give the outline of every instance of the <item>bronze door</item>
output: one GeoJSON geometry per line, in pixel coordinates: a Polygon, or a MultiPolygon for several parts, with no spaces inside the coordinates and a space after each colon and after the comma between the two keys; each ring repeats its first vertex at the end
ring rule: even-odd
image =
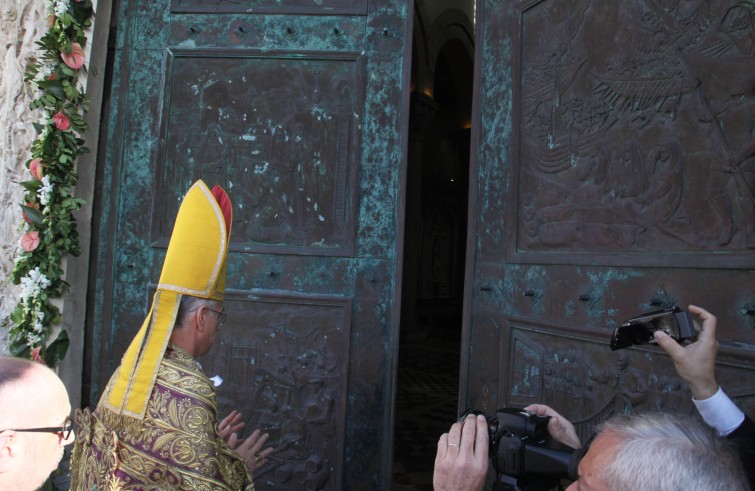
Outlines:
{"type": "Polygon", "coordinates": [[[613,328],[629,317],[673,305],[699,304],[719,317],[719,382],[750,415],[755,414],[755,205],[755,139],[753,135],[755,54],[753,2],[713,1],[690,2],[557,0],[500,2],[478,1],[477,115],[474,119],[471,229],[463,354],[461,407],[479,407],[492,415],[496,408],[544,401],[577,423],[584,435],[610,414],[651,409],[692,412],[691,398],[665,353],[650,345],[612,352],[608,343],[613,328]]]}
{"type": "Polygon", "coordinates": [[[123,1],[117,14],[111,110],[103,131],[107,133],[105,158],[101,160],[94,291],[89,330],[92,341],[90,402],[93,406],[146,313],[159,274],[180,198],[196,179],[225,186],[235,207],[224,306],[230,315],[211,352],[201,360],[207,376],[219,375],[226,381],[217,389],[221,416],[236,408],[242,411],[249,430],[259,427],[270,433],[275,452],[256,478],[257,489],[381,489],[390,481],[394,347],[398,315],[399,191],[403,169],[405,104],[408,9],[403,1],[333,0],[265,0],[256,2],[180,0],[123,1]]]}

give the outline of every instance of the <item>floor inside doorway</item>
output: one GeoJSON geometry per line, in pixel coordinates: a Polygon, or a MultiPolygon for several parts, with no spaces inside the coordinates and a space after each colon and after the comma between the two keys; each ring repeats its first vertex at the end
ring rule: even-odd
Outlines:
{"type": "Polygon", "coordinates": [[[400,349],[394,442],[394,463],[392,491],[432,491],[432,474],[438,439],[442,433],[447,432],[457,416],[459,369],[459,342],[456,336],[445,337],[429,335],[427,340],[402,345],[400,349]]]}

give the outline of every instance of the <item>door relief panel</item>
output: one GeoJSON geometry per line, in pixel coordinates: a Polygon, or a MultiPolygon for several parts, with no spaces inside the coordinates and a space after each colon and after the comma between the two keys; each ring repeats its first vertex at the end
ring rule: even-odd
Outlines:
{"type": "Polygon", "coordinates": [[[257,427],[268,433],[273,451],[266,466],[255,473],[255,481],[263,481],[279,490],[296,490],[307,489],[340,490],[342,473],[333,469],[343,459],[345,414],[351,316],[351,300],[343,298],[306,295],[277,295],[261,292],[251,295],[247,292],[226,291],[224,306],[229,318],[217,335],[213,349],[199,361],[208,377],[217,376],[218,413],[224,415],[237,408],[243,415],[248,432],[257,427]]]}
{"type": "Polygon", "coordinates": [[[730,2],[601,2],[586,0],[555,1],[545,0],[521,11],[514,40],[518,45],[514,68],[514,143],[511,160],[516,163],[516,207],[511,208],[518,233],[509,240],[513,261],[578,263],[595,261],[596,253],[607,263],[641,265],[697,265],[703,253],[720,252],[721,260],[707,258],[723,268],[755,264],[751,251],[755,246],[755,137],[752,132],[755,103],[751,77],[755,70],[753,5],[730,2]]]}
{"type": "MultiPolygon", "coordinates": [[[[589,333],[571,332],[568,336],[556,326],[548,326],[521,319],[501,319],[501,323],[508,328],[500,331],[505,349],[501,362],[500,380],[506,380],[508,385],[507,403],[519,407],[543,401],[574,422],[582,441],[587,441],[597,425],[612,415],[622,413],[634,413],[653,410],[691,414],[695,412],[690,391],[676,373],[669,357],[658,348],[650,347],[613,352],[607,349],[609,336],[596,336],[589,333]],[[511,334],[505,339],[506,330],[511,334]]],[[[755,410],[755,384],[746,385],[729,392],[745,410],[755,410]]],[[[747,377],[749,372],[742,359],[733,359],[719,364],[718,371],[728,377],[747,377]]],[[[724,354],[719,358],[726,359],[728,355],[724,354]]]]}
{"type": "Polygon", "coordinates": [[[358,168],[360,118],[357,108],[364,106],[360,90],[361,56],[347,54],[320,56],[310,53],[288,53],[284,55],[222,51],[205,52],[172,50],[168,52],[168,73],[165,95],[164,149],[160,153],[157,189],[162,189],[155,215],[165,218],[159,222],[155,245],[166,247],[180,198],[196,178],[221,184],[232,193],[235,207],[231,251],[349,255],[353,247],[355,185],[358,168]]]}

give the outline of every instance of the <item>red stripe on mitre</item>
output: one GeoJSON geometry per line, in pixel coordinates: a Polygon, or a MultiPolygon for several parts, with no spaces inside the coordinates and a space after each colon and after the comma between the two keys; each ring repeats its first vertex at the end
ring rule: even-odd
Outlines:
{"type": "Polygon", "coordinates": [[[229,197],[222,187],[215,185],[212,190],[212,194],[215,198],[223,214],[226,226],[226,231],[229,236],[230,233],[232,217],[232,205],[229,197]]]}

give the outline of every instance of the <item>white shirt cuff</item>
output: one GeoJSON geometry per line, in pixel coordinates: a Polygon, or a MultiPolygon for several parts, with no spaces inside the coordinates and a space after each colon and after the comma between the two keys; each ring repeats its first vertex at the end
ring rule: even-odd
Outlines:
{"type": "Polygon", "coordinates": [[[725,436],[737,429],[741,425],[744,420],[744,414],[719,387],[718,391],[712,397],[702,400],[697,400],[693,397],[693,402],[706,424],[710,426],[716,430],[720,436],[725,436]]]}

